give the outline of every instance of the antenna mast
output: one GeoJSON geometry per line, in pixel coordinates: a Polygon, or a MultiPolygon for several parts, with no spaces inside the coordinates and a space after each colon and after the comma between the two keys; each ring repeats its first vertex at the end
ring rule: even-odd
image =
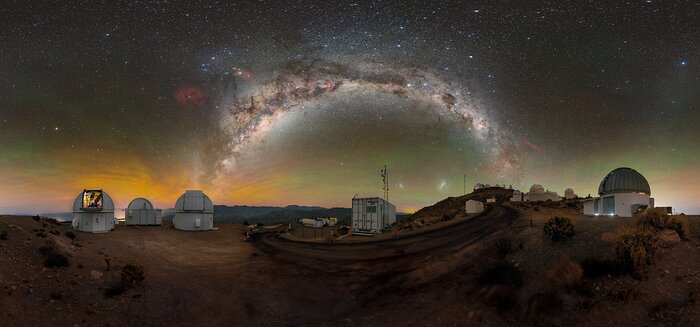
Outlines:
{"type": "Polygon", "coordinates": [[[385,165],[383,171],[382,169],[381,173],[383,180],[384,201],[389,202],[389,196],[388,198],[389,192],[389,182],[388,171],[386,165],[385,165]]]}

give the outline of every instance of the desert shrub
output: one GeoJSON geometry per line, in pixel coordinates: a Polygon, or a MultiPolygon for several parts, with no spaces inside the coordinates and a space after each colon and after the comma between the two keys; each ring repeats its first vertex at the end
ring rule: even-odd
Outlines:
{"type": "Polygon", "coordinates": [[[518,268],[506,263],[496,265],[478,277],[478,282],[484,285],[504,285],[516,287],[520,287],[524,282],[524,277],[522,273],[518,268]]]}
{"type": "Polygon", "coordinates": [[[607,259],[589,258],[581,261],[580,265],[583,271],[583,275],[588,278],[596,278],[610,275],[611,276],[619,276],[624,272],[624,268],[619,261],[615,260],[607,259]]]}
{"type": "Polygon", "coordinates": [[[496,241],[496,249],[499,256],[499,257],[503,258],[514,251],[515,247],[513,243],[510,239],[506,238],[503,238],[496,241]]]}
{"type": "Polygon", "coordinates": [[[583,269],[578,263],[573,261],[568,257],[564,256],[553,266],[547,271],[548,279],[557,287],[568,289],[572,289],[579,284],[583,275],[583,269]]]}
{"type": "Polygon", "coordinates": [[[543,229],[545,233],[552,241],[557,242],[566,240],[574,235],[574,228],[572,223],[570,219],[565,217],[554,217],[545,222],[543,229]]]}
{"type": "Polygon", "coordinates": [[[105,296],[109,297],[113,297],[119,295],[128,290],[142,284],[145,279],[145,273],[143,267],[139,265],[133,264],[128,264],[120,268],[120,280],[114,285],[105,290],[105,296]]]}
{"type": "Polygon", "coordinates": [[[120,272],[121,282],[126,285],[128,285],[132,287],[141,284],[145,279],[145,275],[143,267],[139,265],[133,264],[128,264],[122,267],[120,272]]]}
{"type": "Polygon", "coordinates": [[[68,267],[70,264],[68,257],[63,254],[58,252],[54,250],[51,251],[46,254],[45,255],[44,267],[68,267]]]}
{"type": "Polygon", "coordinates": [[[38,222],[39,222],[41,218],[40,217],[39,215],[36,215],[32,217],[32,219],[38,222]]]}
{"type": "Polygon", "coordinates": [[[7,240],[8,238],[8,232],[5,230],[0,230],[0,240],[7,240]]]}
{"type": "Polygon", "coordinates": [[[689,233],[687,219],[682,215],[667,215],[652,208],[647,208],[639,218],[636,224],[639,226],[652,228],[657,231],[668,229],[675,230],[682,240],[687,240],[689,233]]]}
{"type": "Polygon", "coordinates": [[[617,231],[618,239],[615,248],[615,252],[618,259],[625,269],[630,272],[639,270],[651,264],[652,258],[659,246],[660,242],[654,229],[642,226],[624,228],[617,231]]]}
{"type": "Polygon", "coordinates": [[[76,234],[71,231],[66,231],[65,234],[65,236],[72,240],[75,240],[76,238],[76,234]]]}

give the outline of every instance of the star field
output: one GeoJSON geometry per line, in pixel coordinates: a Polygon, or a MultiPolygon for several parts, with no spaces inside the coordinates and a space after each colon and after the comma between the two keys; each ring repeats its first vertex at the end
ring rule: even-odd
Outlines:
{"type": "Polygon", "coordinates": [[[352,194],[379,195],[382,187],[379,170],[386,163],[391,173],[391,198],[400,211],[411,211],[462,192],[465,173],[469,190],[474,183],[509,184],[524,190],[535,182],[560,193],[570,186],[580,195],[594,194],[600,180],[613,168],[630,165],[648,178],[657,203],[692,213],[700,213],[700,151],[700,23],[700,4],[694,1],[641,1],[556,2],[428,1],[417,2],[215,1],[92,1],[36,2],[11,1],[0,16],[0,109],[0,212],[66,211],[74,195],[84,188],[104,188],[123,207],[134,197],[145,196],[167,209],[184,189],[202,188],[219,204],[347,206],[352,194]],[[37,205],[36,196],[47,200],[37,205]]]}

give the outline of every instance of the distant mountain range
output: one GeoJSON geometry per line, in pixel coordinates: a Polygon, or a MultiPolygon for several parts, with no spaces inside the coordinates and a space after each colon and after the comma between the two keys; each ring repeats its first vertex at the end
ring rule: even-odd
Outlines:
{"type": "MultiPolygon", "coordinates": [[[[256,224],[260,223],[266,225],[294,220],[302,218],[327,217],[337,217],[340,224],[349,224],[351,220],[351,208],[326,208],[315,206],[305,206],[291,205],[284,207],[262,206],[236,206],[214,205],[214,223],[243,223],[256,224]]],[[[166,221],[171,221],[174,215],[174,209],[164,209],[162,218],[166,221]]]]}

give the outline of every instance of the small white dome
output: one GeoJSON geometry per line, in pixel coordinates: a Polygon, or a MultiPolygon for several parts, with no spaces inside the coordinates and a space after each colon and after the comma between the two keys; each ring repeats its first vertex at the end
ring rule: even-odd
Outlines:
{"type": "Polygon", "coordinates": [[[154,208],[152,203],[148,200],[144,198],[136,198],[129,203],[128,208],[129,209],[152,209],[154,208]]]}
{"type": "Polygon", "coordinates": [[[530,187],[530,192],[533,193],[544,193],[545,191],[544,187],[542,185],[538,184],[533,184],[531,188],[530,187]]]}
{"type": "Polygon", "coordinates": [[[478,184],[475,184],[473,189],[476,190],[478,190],[484,188],[484,185],[480,183],[476,183],[478,184]]]}
{"type": "Polygon", "coordinates": [[[205,212],[209,212],[213,213],[214,209],[213,204],[210,198],[200,190],[186,190],[184,194],[177,199],[175,206],[175,212],[188,212],[192,211],[205,212]]]}
{"type": "Polygon", "coordinates": [[[73,205],[73,212],[97,211],[108,212],[114,212],[114,203],[111,197],[105,192],[101,190],[85,190],[79,193],[75,199],[73,205]],[[84,206],[84,198],[86,202],[93,201],[92,203],[96,205],[96,207],[89,207],[93,204],[85,203],[88,204],[84,206]],[[101,201],[101,210],[99,207],[101,201]]]}

